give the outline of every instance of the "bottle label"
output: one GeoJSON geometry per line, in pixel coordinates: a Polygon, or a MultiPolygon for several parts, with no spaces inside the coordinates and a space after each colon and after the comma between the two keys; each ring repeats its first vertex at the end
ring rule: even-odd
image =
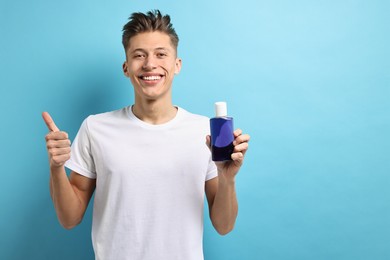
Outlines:
{"type": "Polygon", "coordinates": [[[211,144],[213,161],[218,161],[231,160],[231,155],[234,149],[233,143],[234,139],[233,130],[234,132],[233,125],[233,119],[228,117],[222,118],[213,118],[210,120],[211,140],[211,144]]]}

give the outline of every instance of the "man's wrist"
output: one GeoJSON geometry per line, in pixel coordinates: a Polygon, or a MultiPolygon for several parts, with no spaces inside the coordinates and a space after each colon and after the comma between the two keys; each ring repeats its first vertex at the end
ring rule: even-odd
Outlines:
{"type": "Polygon", "coordinates": [[[235,176],[231,177],[227,177],[222,175],[223,174],[219,174],[219,182],[221,185],[234,186],[235,186],[235,181],[236,183],[235,176]]]}
{"type": "Polygon", "coordinates": [[[58,166],[50,165],[50,171],[52,175],[58,175],[64,172],[65,172],[65,168],[64,165],[58,166]]]}

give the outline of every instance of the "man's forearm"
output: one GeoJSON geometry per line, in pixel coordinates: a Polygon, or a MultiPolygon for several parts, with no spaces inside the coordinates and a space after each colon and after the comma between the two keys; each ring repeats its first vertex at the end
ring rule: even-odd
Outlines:
{"type": "Polygon", "coordinates": [[[64,228],[69,229],[79,224],[81,220],[83,215],[82,206],[77,194],[71,184],[63,166],[61,167],[55,167],[51,168],[50,175],[50,192],[57,215],[59,221],[64,228]]]}
{"type": "Polygon", "coordinates": [[[215,196],[212,210],[211,211],[211,219],[213,224],[215,228],[219,234],[224,235],[230,232],[234,227],[238,212],[238,205],[235,188],[235,183],[234,179],[228,180],[220,178],[218,184],[218,190],[215,196]]]}

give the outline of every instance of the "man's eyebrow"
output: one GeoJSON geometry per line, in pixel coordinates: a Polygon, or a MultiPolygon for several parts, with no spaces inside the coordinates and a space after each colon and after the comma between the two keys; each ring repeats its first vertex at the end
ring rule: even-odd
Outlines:
{"type": "Polygon", "coordinates": [[[159,47],[154,50],[161,51],[169,51],[169,49],[164,47],[159,47]]]}
{"type": "Polygon", "coordinates": [[[139,48],[132,50],[131,53],[139,52],[143,52],[146,53],[146,50],[141,48],[139,48]]]}
{"type": "MultiPolygon", "coordinates": [[[[162,51],[169,52],[170,50],[168,48],[164,47],[158,47],[153,50],[154,51],[162,51]]],[[[139,48],[132,50],[131,53],[140,52],[147,53],[147,50],[146,50],[142,48],[139,48]]]]}

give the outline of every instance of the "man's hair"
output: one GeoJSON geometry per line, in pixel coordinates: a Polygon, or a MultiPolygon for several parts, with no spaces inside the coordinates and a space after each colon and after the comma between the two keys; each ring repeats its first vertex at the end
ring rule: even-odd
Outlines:
{"type": "Polygon", "coordinates": [[[163,16],[159,10],[152,10],[145,14],[140,12],[133,13],[129,18],[129,22],[126,23],[123,28],[122,43],[126,52],[129,46],[130,39],[138,34],[146,32],[151,32],[158,31],[167,34],[170,38],[172,44],[176,51],[178,45],[179,39],[170,21],[170,15],[165,15],[163,16]]]}

